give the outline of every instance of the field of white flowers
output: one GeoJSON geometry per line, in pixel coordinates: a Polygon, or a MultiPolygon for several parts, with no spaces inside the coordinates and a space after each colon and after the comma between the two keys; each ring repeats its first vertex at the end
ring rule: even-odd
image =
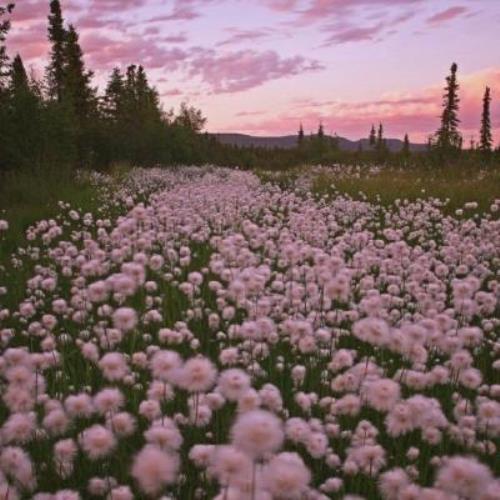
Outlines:
{"type": "MultiPolygon", "coordinates": [[[[330,498],[408,500],[500,500],[500,199],[486,212],[467,215],[473,204],[453,216],[444,214],[439,200],[394,203],[389,207],[339,196],[320,197],[309,192],[307,179],[294,188],[265,183],[252,173],[226,169],[186,167],[174,170],[133,170],[119,186],[96,174],[102,206],[94,213],[84,213],[62,202],[54,220],[41,220],[27,230],[25,246],[1,258],[0,277],[0,500],[31,498],[36,500],[113,499],[321,500],[330,498]]],[[[10,230],[6,221],[0,221],[0,247],[10,230]]]]}

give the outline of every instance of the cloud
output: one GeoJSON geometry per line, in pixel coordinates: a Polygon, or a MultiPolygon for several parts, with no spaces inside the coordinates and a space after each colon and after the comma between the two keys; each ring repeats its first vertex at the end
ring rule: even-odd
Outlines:
{"type": "Polygon", "coordinates": [[[24,61],[27,62],[43,57],[49,52],[49,44],[47,40],[47,29],[45,23],[38,23],[36,24],[30,24],[26,26],[16,26],[9,35],[7,42],[7,49],[9,54],[13,55],[17,53],[21,54],[24,61]]]}
{"type": "Polygon", "coordinates": [[[162,92],[161,95],[163,97],[167,97],[178,96],[183,95],[183,93],[180,89],[176,88],[168,90],[162,92]]]}
{"type": "Polygon", "coordinates": [[[325,41],[323,45],[324,46],[334,43],[338,44],[350,42],[357,42],[361,41],[372,40],[384,30],[384,23],[380,23],[371,27],[341,26],[337,26],[326,28],[325,31],[331,31],[332,33],[325,41]]]}
{"type": "Polygon", "coordinates": [[[24,22],[28,21],[39,20],[44,17],[48,15],[49,9],[48,2],[42,2],[38,0],[25,0],[20,3],[16,3],[16,5],[12,15],[12,19],[13,23],[24,22]]]}
{"type": "Polygon", "coordinates": [[[465,7],[461,6],[454,6],[456,7],[451,7],[436,14],[432,16],[427,19],[427,23],[433,25],[438,25],[453,19],[463,14],[469,10],[465,7]]]}
{"type": "Polygon", "coordinates": [[[135,9],[143,6],[149,3],[148,0],[93,0],[92,4],[87,10],[91,12],[96,12],[109,11],[114,13],[121,12],[126,10],[135,9]]]}
{"type": "Polygon", "coordinates": [[[255,41],[261,39],[267,38],[273,34],[273,30],[266,28],[261,29],[249,30],[234,28],[229,28],[225,30],[232,34],[231,35],[217,44],[219,46],[229,45],[233,45],[246,42],[250,42],[255,41]]]}
{"type": "Polygon", "coordinates": [[[294,11],[298,4],[298,0],[261,0],[264,5],[272,10],[279,12],[287,12],[294,11]]]}
{"type": "Polygon", "coordinates": [[[324,32],[329,33],[329,35],[320,47],[329,46],[333,44],[341,44],[351,42],[358,42],[375,40],[378,41],[385,37],[392,35],[397,33],[396,27],[412,18],[416,12],[405,12],[394,17],[390,18],[386,12],[377,11],[371,18],[374,19],[380,19],[377,24],[369,26],[361,26],[355,23],[348,17],[341,18],[337,22],[325,25],[320,29],[324,32]]]}
{"type": "Polygon", "coordinates": [[[200,76],[205,83],[209,86],[212,92],[217,94],[237,92],[252,89],[272,80],[296,75],[306,72],[318,70],[324,68],[319,62],[306,59],[301,56],[282,58],[274,51],[258,52],[250,49],[218,55],[214,50],[197,49],[198,54],[194,56],[191,62],[190,76],[200,76]]]}
{"type": "Polygon", "coordinates": [[[180,64],[189,56],[186,51],[176,48],[165,48],[149,40],[136,37],[125,40],[118,40],[102,35],[84,35],[81,41],[82,47],[89,60],[90,66],[99,69],[107,69],[119,65],[126,65],[132,63],[136,63],[144,65],[147,69],[156,69],[160,68],[165,70],[172,71],[178,69],[180,64]]]}
{"type": "Polygon", "coordinates": [[[189,21],[197,18],[201,16],[200,9],[213,0],[175,0],[173,7],[170,13],[153,17],[149,19],[149,22],[181,21],[189,21]]]}
{"type": "MultiPolygon", "coordinates": [[[[298,123],[302,122],[306,130],[316,130],[320,119],[325,124],[325,128],[332,134],[335,130],[340,135],[356,139],[366,136],[372,123],[383,123],[388,137],[401,137],[408,132],[413,141],[425,142],[427,136],[438,129],[441,106],[442,84],[437,85],[410,92],[388,95],[376,100],[355,102],[329,101],[316,101],[312,99],[303,99],[294,103],[286,112],[263,119],[250,120],[242,124],[240,120],[233,127],[237,131],[262,135],[294,133],[298,123]]],[[[491,87],[493,98],[491,113],[495,139],[499,141],[500,135],[500,66],[460,77],[460,129],[467,143],[472,134],[477,140],[480,121],[482,96],[486,85],[491,87]]]]}
{"type": "Polygon", "coordinates": [[[258,116],[265,115],[266,113],[266,111],[242,111],[235,114],[235,116],[239,117],[254,116],[258,116]]]}
{"type": "Polygon", "coordinates": [[[312,0],[309,7],[298,11],[298,15],[297,24],[308,24],[320,21],[320,22],[337,15],[346,15],[359,8],[381,8],[386,10],[393,8],[407,7],[412,4],[418,4],[425,0],[312,0]]]}
{"type": "Polygon", "coordinates": [[[186,33],[178,33],[180,34],[169,35],[161,37],[161,41],[169,43],[184,43],[188,41],[188,37],[187,37],[186,33]]]}

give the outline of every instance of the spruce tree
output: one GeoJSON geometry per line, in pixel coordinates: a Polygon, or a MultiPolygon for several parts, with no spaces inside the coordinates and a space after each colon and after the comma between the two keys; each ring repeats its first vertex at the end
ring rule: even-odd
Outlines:
{"type": "Polygon", "coordinates": [[[52,45],[51,49],[49,65],[47,69],[48,92],[50,97],[61,103],[64,91],[65,65],[65,46],[67,35],[64,25],[64,21],[59,0],[51,0],[50,5],[50,14],[48,17],[48,38],[52,45]]]}
{"type": "Polygon", "coordinates": [[[409,138],[407,132],[404,137],[403,145],[402,149],[402,153],[405,157],[410,155],[410,143],[409,138]]]}
{"type": "Polygon", "coordinates": [[[105,118],[117,123],[123,114],[124,109],[124,96],[125,88],[123,76],[119,68],[114,68],[110,76],[105,92],[102,108],[102,112],[105,118]]]}
{"type": "Polygon", "coordinates": [[[5,152],[5,148],[8,146],[6,137],[9,127],[8,106],[9,102],[7,89],[8,83],[8,77],[9,73],[7,64],[8,62],[5,45],[5,40],[10,27],[10,21],[7,17],[12,11],[14,7],[10,2],[7,6],[0,6],[0,171],[8,165],[5,152]]]}
{"type": "Polygon", "coordinates": [[[4,17],[12,12],[14,8],[14,4],[10,3],[6,6],[0,6],[0,93],[4,90],[6,77],[8,76],[8,70],[6,70],[8,59],[6,52],[5,42],[7,34],[10,29],[10,20],[4,17]]]}
{"type": "Polygon", "coordinates": [[[378,131],[377,133],[376,146],[378,151],[382,151],[382,150],[384,146],[383,129],[383,127],[382,123],[379,123],[378,131]]]}
{"type": "Polygon", "coordinates": [[[445,92],[443,96],[443,109],[441,117],[441,125],[436,134],[437,138],[437,146],[444,152],[461,149],[461,137],[458,131],[458,125],[460,121],[458,117],[459,103],[458,91],[459,87],[457,80],[457,64],[453,63],[450,69],[450,75],[446,77],[446,83],[445,92]]]}
{"type": "Polygon", "coordinates": [[[29,88],[29,80],[21,57],[18,53],[13,60],[11,70],[11,74],[10,89],[11,93],[17,93],[23,91],[27,91],[29,88]]]}
{"type": "Polygon", "coordinates": [[[369,136],[369,145],[373,147],[376,145],[376,131],[374,125],[372,124],[371,130],[369,136]]]}
{"type": "Polygon", "coordinates": [[[483,98],[483,105],[481,121],[480,136],[479,148],[482,153],[486,155],[490,154],[492,150],[492,135],[491,128],[490,107],[491,99],[490,88],[486,86],[485,92],[483,98]]]}
{"type": "Polygon", "coordinates": [[[180,126],[191,132],[196,134],[200,132],[204,127],[206,122],[206,118],[202,114],[201,110],[199,110],[191,106],[188,106],[184,101],[181,105],[179,113],[175,120],[175,124],[180,126]]]}
{"type": "Polygon", "coordinates": [[[67,33],[64,54],[65,65],[64,66],[64,97],[68,100],[79,122],[79,125],[83,125],[86,119],[90,117],[93,112],[96,103],[95,98],[95,91],[91,86],[92,72],[85,69],[85,65],[83,59],[83,53],[79,44],[79,38],[74,26],[70,25],[67,33]]]}
{"type": "Polygon", "coordinates": [[[304,141],[304,132],[302,123],[300,123],[300,125],[298,133],[298,140],[297,138],[298,144],[299,146],[303,145],[304,141]]]}
{"type": "Polygon", "coordinates": [[[317,135],[320,141],[324,139],[325,134],[324,133],[324,128],[322,122],[320,122],[317,135]]]}
{"type": "Polygon", "coordinates": [[[5,149],[4,153],[11,168],[22,167],[32,167],[40,164],[40,159],[43,141],[42,114],[43,110],[41,96],[29,80],[21,57],[17,54],[12,62],[8,87],[9,104],[8,109],[8,126],[4,133],[5,149]]]}
{"type": "Polygon", "coordinates": [[[79,43],[79,37],[74,26],[70,25],[67,31],[64,52],[63,107],[69,114],[75,136],[77,157],[81,167],[93,162],[94,150],[94,143],[96,132],[97,107],[96,90],[90,86],[93,72],[86,70],[83,58],[83,53],[79,43]]]}

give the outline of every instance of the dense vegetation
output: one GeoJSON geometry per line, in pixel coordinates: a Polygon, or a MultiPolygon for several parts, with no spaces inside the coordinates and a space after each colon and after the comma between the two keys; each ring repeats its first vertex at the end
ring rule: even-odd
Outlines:
{"type": "MultiPolygon", "coordinates": [[[[26,241],[2,256],[2,239],[10,239],[13,228],[0,218],[0,311],[0,497],[11,500],[152,499],[280,500],[381,499],[497,500],[500,483],[500,402],[499,285],[500,199],[478,214],[470,203],[465,212],[444,215],[441,201],[422,199],[385,206],[336,194],[332,199],[309,192],[316,178],[308,173],[289,181],[268,171],[274,182],[262,182],[254,173],[210,167],[132,169],[119,183],[105,175],[89,174],[87,181],[97,190],[98,202],[80,211],[75,203],[61,203],[53,217],[37,221],[26,231],[26,241]]],[[[335,177],[355,178],[360,172],[345,166],[335,177]]]]}

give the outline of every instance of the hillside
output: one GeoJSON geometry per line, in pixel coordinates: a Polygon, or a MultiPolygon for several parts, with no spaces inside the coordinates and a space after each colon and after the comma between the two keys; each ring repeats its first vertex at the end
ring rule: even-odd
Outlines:
{"type": "MultiPolygon", "coordinates": [[[[224,144],[232,145],[242,147],[249,147],[276,148],[289,149],[295,147],[297,143],[297,135],[277,136],[254,136],[237,133],[213,133],[212,135],[219,141],[224,144]]],[[[360,143],[364,151],[369,149],[368,139],[362,139],[355,141],[350,140],[343,137],[338,137],[340,149],[346,151],[354,151],[358,150],[360,143]]],[[[391,152],[396,152],[402,149],[403,142],[398,139],[386,139],[387,146],[391,152]]],[[[426,150],[426,145],[416,143],[410,145],[410,149],[416,152],[426,150]]]]}

